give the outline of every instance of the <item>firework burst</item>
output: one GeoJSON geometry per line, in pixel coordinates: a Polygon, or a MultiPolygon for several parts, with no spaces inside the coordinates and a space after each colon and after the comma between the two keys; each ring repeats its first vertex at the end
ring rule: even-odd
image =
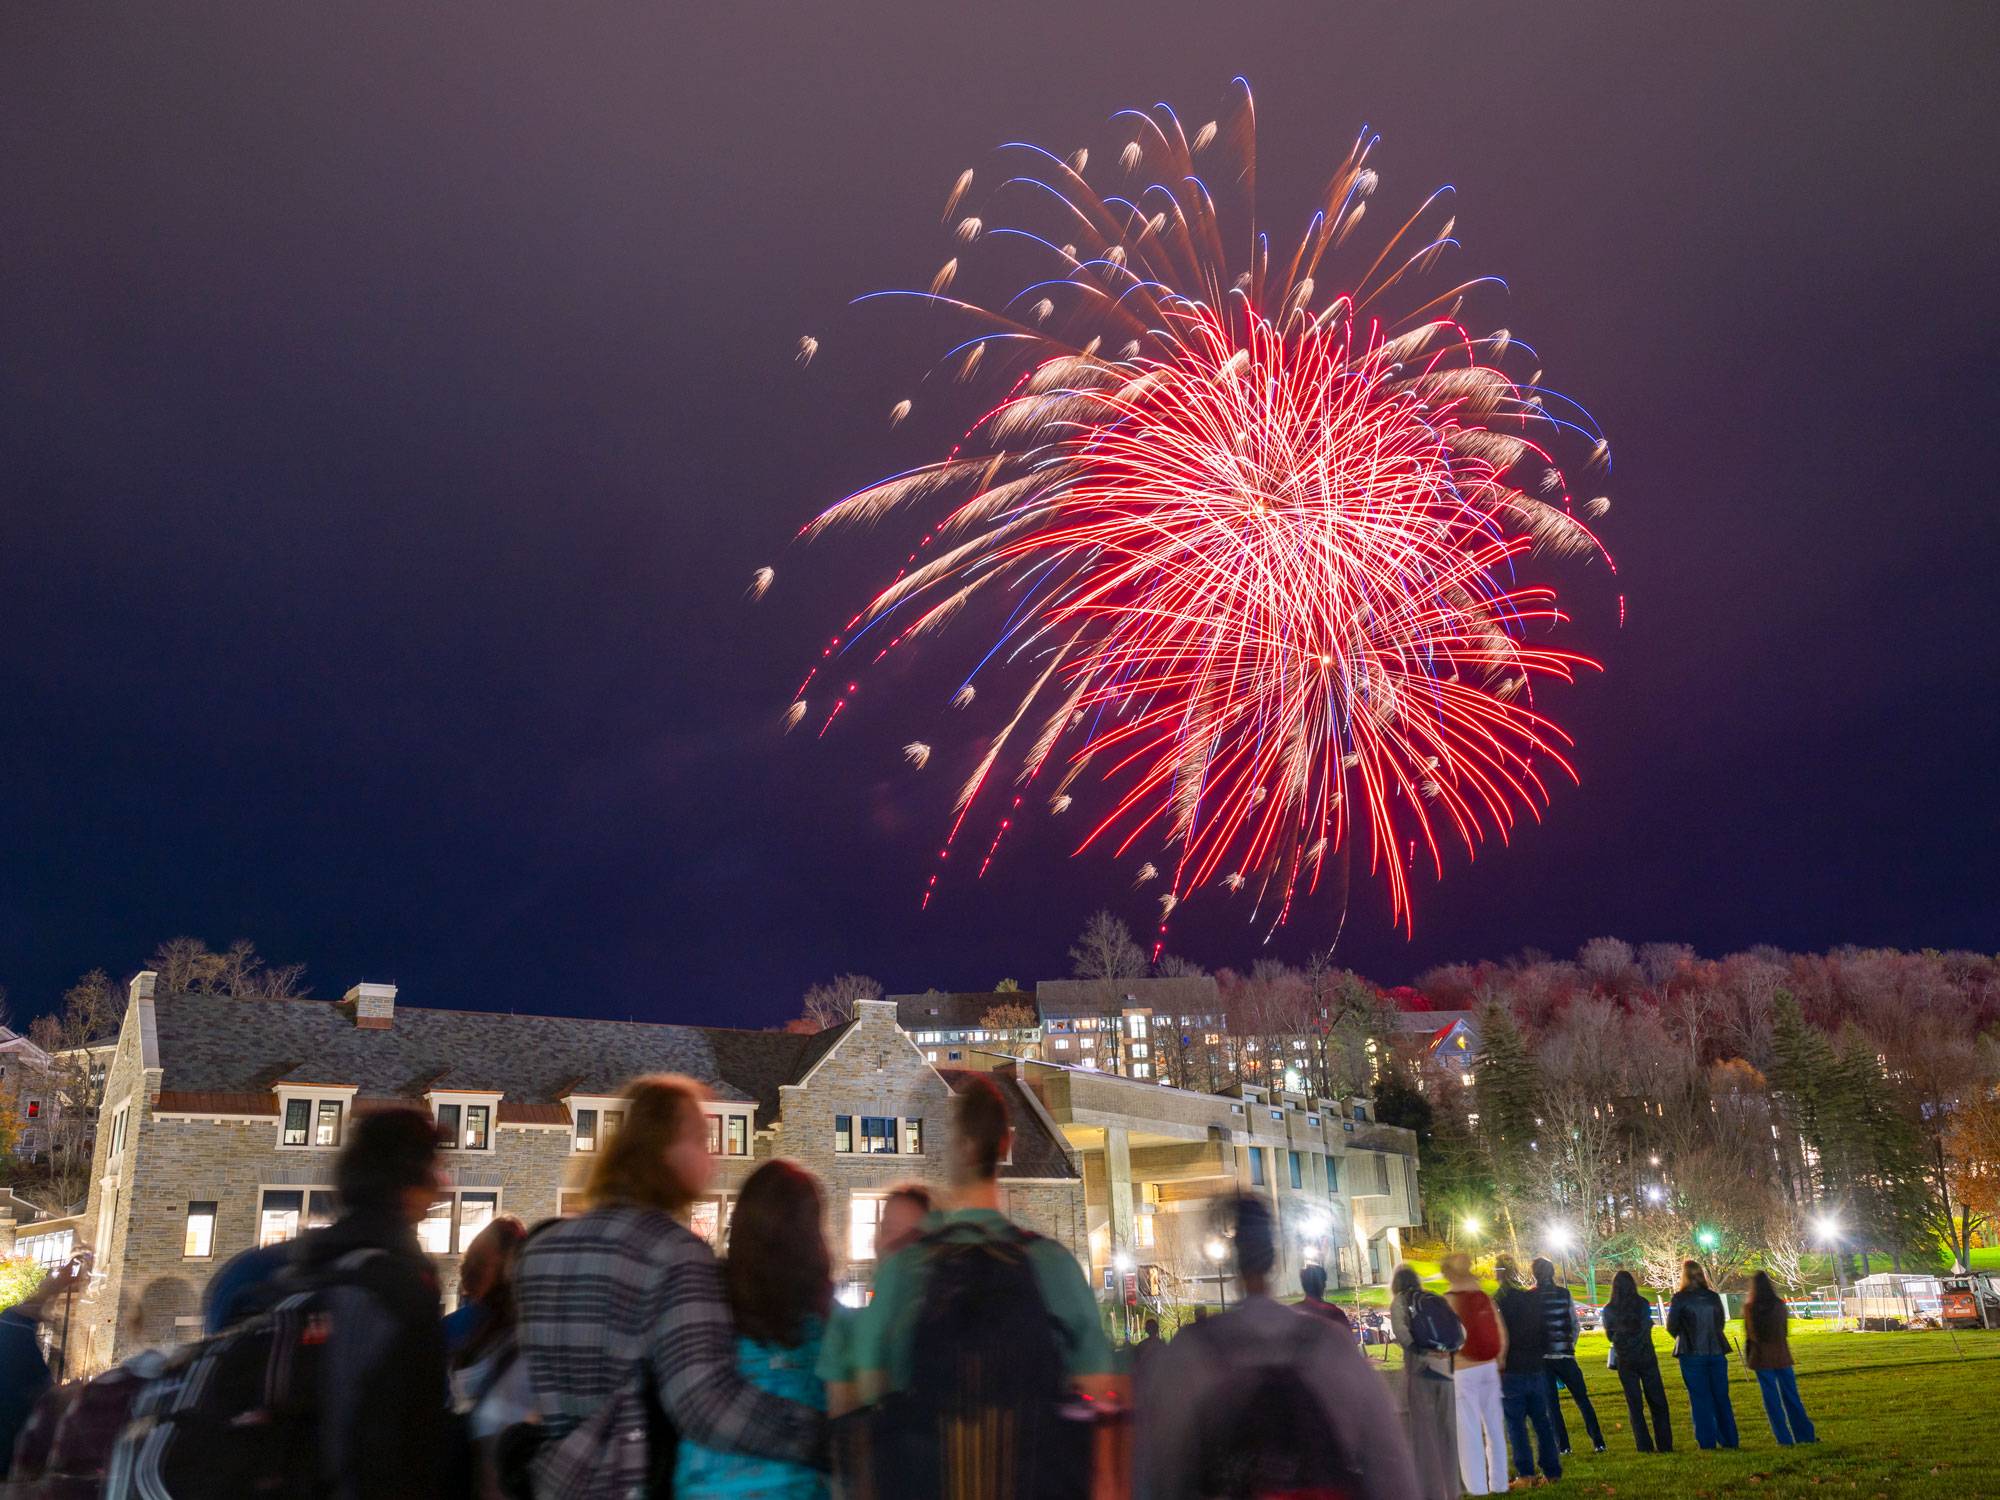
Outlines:
{"type": "MultiPolygon", "coordinates": [[[[1256,224],[1255,108],[1244,85],[1229,111],[1189,139],[1170,108],[1121,113],[1107,186],[1084,178],[1088,157],[1009,145],[1009,168],[974,215],[968,170],[945,204],[955,250],[925,290],[870,295],[914,299],[954,325],[932,376],[993,392],[950,451],[830,505],[800,535],[907,518],[916,536],[903,569],[851,619],[794,696],[794,712],[821,671],[849,674],[960,619],[987,621],[953,703],[969,705],[977,682],[1012,704],[960,785],[947,853],[976,809],[993,804],[985,869],[1037,777],[1057,779],[1046,805],[1058,815],[1089,787],[1096,806],[1076,849],[1146,847],[1159,859],[1161,922],[1196,889],[1249,893],[1274,926],[1327,880],[1345,902],[1347,853],[1363,840],[1399,924],[1412,924],[1410,871],[1420,850],[1441,876],[1448,842],[1468,852],[1548,802],[1547,771],[1572,776],[1565,735],[1536,709],[1532,685],[1594,663],[1540,642],[1564,618],[1552,590],[1519,577],[1530,554],[1610,560],[1574,504],[1560,452],[1608,467],[1608,445],[1579,405],[1501,368],[1508,355],[1535,357],[1509,330],[1475,334],[1461,316],[1480,280],[1423,292],[1418,286],[1454,241],[1437,192],[1371,252],[1356,229],[1379,184],[1364,131],[1297,241],[1279,249],[1256,224]],[[974,300],[975,253],[1041,264],[997,300],[974,300]]],[[[844,682],[820,726],[823,734],[856,690],[844,682]]]]}

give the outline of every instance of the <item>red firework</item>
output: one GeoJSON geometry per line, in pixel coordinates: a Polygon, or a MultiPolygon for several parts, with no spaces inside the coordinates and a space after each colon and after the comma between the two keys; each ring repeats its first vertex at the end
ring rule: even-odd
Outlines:
{"type": "MultiPolygon", "coordinates": [[[[1010,778],[982,871],[1045,772],[1054,814],[1095,784],[1103,799],[1076,847],[1164,850],[1160,923],[1195,890],[1251,891],[1278,924],[1365,828],[1371,869],[1385,874],[1394,921],[1411,927],[1410,864],[1422,848],[1441,876],[1445,841],[1476,847],[1548,801],[1547,767],[1573,777],[1563,732],[1533,708],[1533,683],[1594,662],[1529,640],[1565,619],[1550,588],[1517,581],[1516,564],[1530,552],[1603,556],[1551,451],[1569,443],[1608,468],[1608,448],[1581,407],[1501,368],[1521,347],[1504,331],[1477,337],[1459,321],[1469,282],[1392,317],[1387,309],[1451,244],[1451,226],[1417,232],[1437,193],[1374,256],[1338,278],[1334,264],[1377,187],[1364,132],[1290,258],[1276,263],[1254,222],[1254,114],[1246,86],[1229,123],[1187,135],[1167,107],[1114,117],[1130,129],[1112,188],[1091,188],[1082,151],[1066,161],[1024,145],[1045,170],[1007,178],[983,217],[963,217],[954,232],[966,244],[1018,237],[1050,258],[1049,274],[991,307],[950,295],[956,257],[915,297],[970,324],[938,368],[955,380],[996,379],[1004,392],[946,456],[844,498],[803,533],[915,511],[924,529],[901,571],[831,643],[787,714],[788,727],[806,717],[807,689],[830,663],[880,658],[940,630],[982,596],[1005,596],[1005,626],[985,641],[954,702],[963,707],[986,681],[1015,679],[1018,698],[962,785],[946,852],[998,776],[1010,778]],[[1212,154],[1251,204],[1233,236],[1198,172],[1212,154]],[[1014,205],[1047,216],[1046,232],[998,225],[990,216],[1014,205]]],[[[858,683],[844,679],[820,731],[847,707],[858,683]]],[[[920,770],[932,747],[912,742],[903,753],[920,770]]],[[[949,219],[972,185],[965,173],[945,210],[949,219]]]]}

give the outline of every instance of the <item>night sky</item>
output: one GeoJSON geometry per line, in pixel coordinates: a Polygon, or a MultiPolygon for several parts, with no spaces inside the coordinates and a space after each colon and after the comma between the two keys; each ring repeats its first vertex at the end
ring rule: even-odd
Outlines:
{"type": "MultiPolygon", "coordinates": [[[[1757,942],[2000,948],[1996,491],[1995,12],[1991,4],[897,4],[360,5],[8,6],[0,20],[0,963],[18,1020],[91,965],[129,974],[165,936],[248,937],[334,995],[361,978],[398,982],[405,1002],[769,1025],[813,978],[859,969],[898,991],[1053,976],[1096,905],[1147,922],[1129,858],[1065,860],[1058,827],[1027,830],[986,880],[916,909],[952,788],[978,752],[934,695],[873,689],[825,742],[776,734],[776,719],[817,648],[899,555],[886,545],[790,546],[800,522],[851,487],[929,455],[883,418],[936,344],[844,311],[855,293],[925,279],[949,250],[937,213],[955,175],[1007,139],[1115,150],[1109,113],[1166,98],[1198,124],[1242,72],[1257,89],[1266,223],[1289,232],[1358,128],[1373,125],[1387,206],[1456,183],[1460,272],[1508,278],[1477,311],[1529,341],[1614,441],[1608,539],[1632,602],[1622,632],[1599,566],[1555,573],[1605,674],[1541,700],[1575,736],[1582,780],[1513,843],[1418,883],[1414,942],[1361,885],[1339,945],[1343,961],[1389,983],[1436,963],[1617,935],[1725,951],[1757,942]],[[921,777],[896,752],[910,737],[940,745],[921,777]],[[755,608],[741,594],[765,562],[779,583],[755,608]],[[805,332],[824,342],[809,372],[791,362],[805,332]]],[[[1177,915],[1177,947],[1211,967],[1302,956],[1334,936],[1335,909],[1308,910],[1269,947],[1226,902],[1198,900],[1177,915]]]]}

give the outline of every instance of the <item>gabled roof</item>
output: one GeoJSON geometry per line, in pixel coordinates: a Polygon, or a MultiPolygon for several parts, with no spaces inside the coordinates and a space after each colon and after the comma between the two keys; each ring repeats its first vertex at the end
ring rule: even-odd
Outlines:
{"type": "Polygon", "coordinates": [[[1011,1161],[1000,1168],[1000,1179],[1077,1179],[1079,1175],[1063,1144],[1051,1133],[1037,1104],[1030,1099],[1017,1077],[1006,1073],[940,1067],[937,1072],[956,1093],[976,1077],[986,1077],[1003,1091],[1015,1135],[1011,1161]]]}
{"type": "Polygon", "coordinates": [[[888,996],[896,1004],[898,1025],[906,1031],[935,1030],[967,1030],[980,1028],[986,1014],[1000,1004],[1019,1004],[1035,1010],[1035,995],[1025,991],[955,992],[930,991],[922,994],[888,996]]]}
{"type": "Polygon", "coordinates": [[[365,1100],[420,1099],[429,1088],[499,1092],[516,1105],[557,1105],[568,1093],[615,1094],[633,1077],[650,1072],[680,1072],[705,1083],[719,1100],[756,1104],[760,1126],[776,1112],[778,1087],[802,1076],[844,1033],[844,1027],[810,1035],[659,1024],[428,1009],[398,1004],[389,1028],[357,1028],[349,1013],[331,1001],[253,999],[186,994],[158,996],[153,1003],[164,1089],[178,1096],[266,1094],[278,1082],[354,1085],[365,1100]]]}

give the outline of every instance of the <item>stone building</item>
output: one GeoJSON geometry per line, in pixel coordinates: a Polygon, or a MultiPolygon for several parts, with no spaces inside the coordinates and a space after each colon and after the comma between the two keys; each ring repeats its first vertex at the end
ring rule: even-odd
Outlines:
{"type": "MultiPolygon", "coordinates": [[[[893,1002],[861,1002],[855,1020],[815,1035],[415,1008],[399,1004],[395,986],[359,984],[340,1002],[157,994],[155,974],[136,976],[107,1078],[81,1237],[97,1255],[92,1289],[80,1302],[70,1352],[76,1368],[94,1368],[141,1343],[174,1343],[198,1332],[201,1292],[214,1268],[245,1247],[286,1240],[333,1215],[332,1166],[353,1118],[394,1103],[430,1109],[453,1144],[446,1154],[449,1191],[418,1231],[450,1293],[463,1246],[498,1213],[531,1223],[575,1208],[595,1154],[619,1126],[619,1089],[636,1074],[684,1073],[708,1085],[710,1144],[723,1163],[713,1196],[693,1209],[694,1227],[712,1238],[726,1231],[732,1200],[758,1161],[788,1156],[826,1184],[829,1246],[851,1296],[872,1278],[872,1233],[886,1189],[911,1177],[942,1186],[951,1075],[933,1067],[899,1027],[893,1002]]],[[[1038,1094],[1010,1075],[1000,1080],[1013,1103],[1018,1142],[1002,1177],[1009,1212],[1085,1256],[1087,1248],[1082,1172],[1038,1094]]]]}

